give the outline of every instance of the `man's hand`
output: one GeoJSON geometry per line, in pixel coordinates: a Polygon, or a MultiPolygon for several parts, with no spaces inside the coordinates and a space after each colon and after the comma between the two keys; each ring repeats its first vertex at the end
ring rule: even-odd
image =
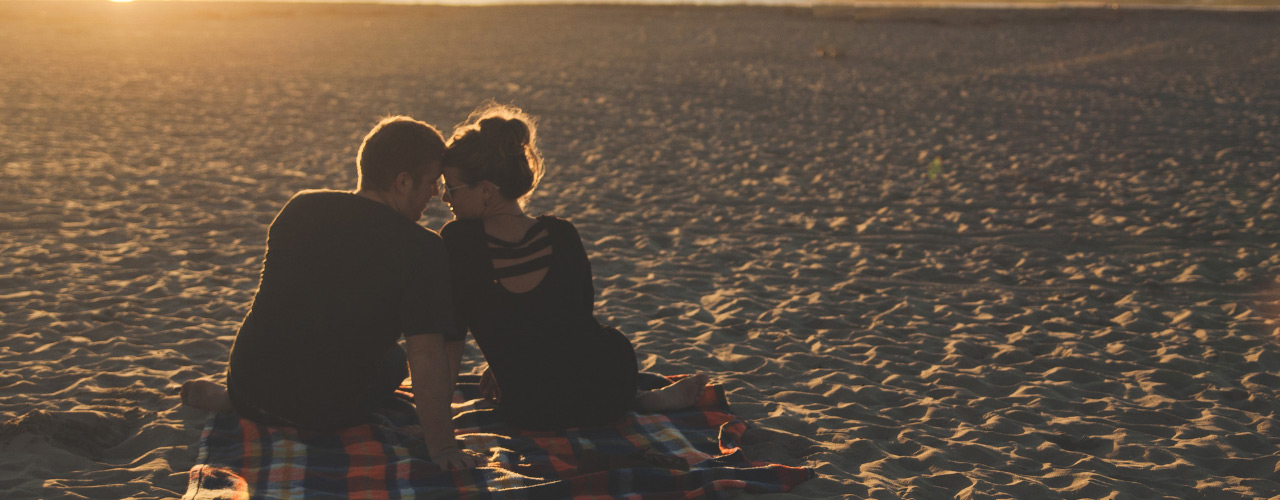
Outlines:
{"type": "Polygon", "coordinates": [[[498,384],[490,368],[486,366],[479,383],[479,388],[481,396],[485,399],[496,403],[500,401],[501,397],[501,392],[498,384]]]}
{"type": "Polygon", "coordinates": [[[438,453],[434,452],[430,453],[430,457],[433,462],[443,469],[448,470],[461,470],[474,468],[488,463],[487,457],[478,452],[471,450],[453,447],[442,450],[438,453]]]}

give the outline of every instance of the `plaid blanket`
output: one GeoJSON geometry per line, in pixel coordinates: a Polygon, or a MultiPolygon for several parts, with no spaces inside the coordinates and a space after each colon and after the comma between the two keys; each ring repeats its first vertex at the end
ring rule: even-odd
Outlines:
{"type": "Polygon", "coordinates": [[[521,431],[504,425],[489,403],[479,398],[478,377],[462,377],[453,401],[458,440],[470,449],[490,454],[489,466],[466,471],[444,471],[430,463],[409,395],[377,415],[373,423],[328,433],[260,425],[228,413],[210,415],[201,438],[197,465],[192,468],[185,500],[235,499],[348,499],[449,498],[488,499],[548,498],[723,499],[741,492],[765,493],[784,492],[814,475],[810,469],[749,461],[736,444],[747,426],[730,414],[722,387],[709,386],[694,409],[660,414],[629,414],[616,425],[551,432],[521,431]],[[645,462],[641,456],[647,450],[669,463],[645,462]]]}

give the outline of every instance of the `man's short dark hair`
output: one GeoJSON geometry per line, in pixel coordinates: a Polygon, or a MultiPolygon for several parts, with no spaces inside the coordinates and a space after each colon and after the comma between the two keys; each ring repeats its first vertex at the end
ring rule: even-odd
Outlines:
{"type": "Polygon", "coordinates": [[[391,116],[381,120],[364,138],[357,156],[357,163],[359,176],[358,185],[362,188],[384,191],[390,189],[400,172],[408,172],[416,184],[421,182],[429,165],[443,158],[445,145],[442,135],[435,127],[407,116],[391,116]]]}

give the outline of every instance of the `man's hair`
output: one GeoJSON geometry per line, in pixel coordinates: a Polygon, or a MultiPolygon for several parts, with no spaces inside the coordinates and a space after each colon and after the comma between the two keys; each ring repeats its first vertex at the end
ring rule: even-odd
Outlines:
{"type": "Polygon", "coordinates": [[[407,116],[391,116],[382,119],[364,138],[357,155],[358,183],[359,188],[382,191],[390,190],[400,172],[408,172],[414,180],[415,186],[422,181],[428,166],[434,162],[442,159],[445,151],[445,144],[442,135],[435,127],[407,116]]]}

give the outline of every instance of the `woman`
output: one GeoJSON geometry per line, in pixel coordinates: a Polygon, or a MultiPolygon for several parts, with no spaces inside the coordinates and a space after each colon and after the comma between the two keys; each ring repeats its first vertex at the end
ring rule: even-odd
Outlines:
{"type": "Polygon", "coordinates": [[[554,429],[611,423],[629,409],[648,412],[692,407],[707,382],[706,375],[695,375],[656,390],[637,392],[637,363],[630,341],[619,330],[599,324],[593,315],[594,295],[590,266],[578,232],[569,221],[549,215],[530,217],[522,208],[544,173],[533,120],[517,108],[492,105],[477,110],[452,136],[444,161],[443,175],[446,183],[442,197],[456,218],[441,230],[449,255],[459,329],[469,329],[489,362],[481,384],[482,393],[498,402],[499,411],[510,425],[531,429],[554,429]]]}

